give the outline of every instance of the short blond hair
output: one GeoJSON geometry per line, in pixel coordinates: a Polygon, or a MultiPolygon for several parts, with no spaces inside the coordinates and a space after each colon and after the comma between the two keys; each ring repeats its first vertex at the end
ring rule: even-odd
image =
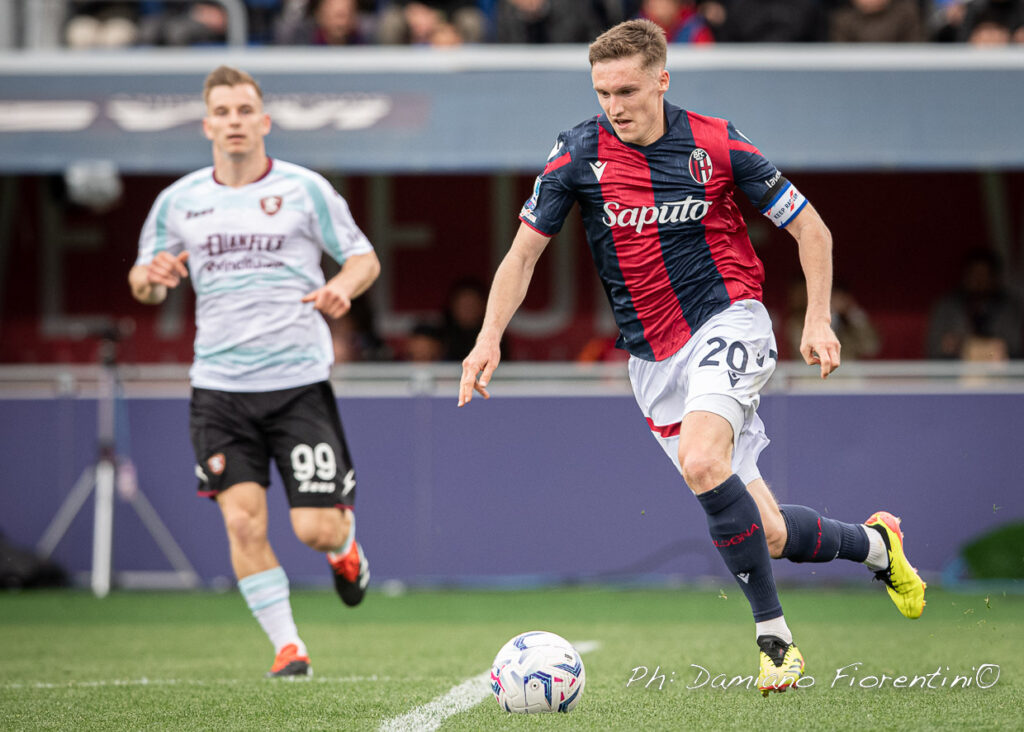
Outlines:
{"type": "Polygon", "coordinates": [[[653,69],[659,70],[664,68],[667,60],[667,45],[665,33],[658,25],[648,19],[635,19],[620,23],[601,34],[589,47],[589,60],[592,67],[595,63],[626,58],[639,54],[641,58],[641,68],[646,70],[653,69]]]}
{"type": "Polygon", "coordinates": [[[218,86],[235,86],[248,84],[253,86],[258,96],[262,100],[263,96],[262,89],[253,77],[246,72],[223,64],[209,73],[204,82],[203,95],[204,102],[208,102],[209,96],[212,89],[218,86]]]}

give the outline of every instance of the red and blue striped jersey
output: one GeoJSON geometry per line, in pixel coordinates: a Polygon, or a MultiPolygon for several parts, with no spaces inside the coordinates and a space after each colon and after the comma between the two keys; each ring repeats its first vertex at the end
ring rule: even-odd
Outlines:
{"type": "Polygon", "coordinates": [[[764,270],[751,245],[744,221],[734,199],[738,188],[777,226],[785,227],[807,202],[760,151],[728,121],[689,112],[665,102],[667,131],[659,140],[645,147],[622,143],[603,114],[561,133],[519,217],[522,221],[546,237],[557,234],[575,201],[580,207],[589,246],[620,331],[616,345],[645,360],[663,360],[678,351],[704,322],[736,301],[761,298],[764,270]]]}

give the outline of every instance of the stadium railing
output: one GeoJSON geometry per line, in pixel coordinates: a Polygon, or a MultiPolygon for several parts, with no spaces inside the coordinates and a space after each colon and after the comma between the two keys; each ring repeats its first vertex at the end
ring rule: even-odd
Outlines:
{"type": "MultiPolygon", "coordinates": [[[[781,361],[765,393],[871,393],[1024,393],[1024,360],[998,363],[918,361],[865,361],[846,363],[826,380],[820,379],[818,369],[798,362],[781,361]]],[[[492,383],[492,392],[509,396],[612,396],[632,393],[624,363],[508,362],[501,365],[492,383]]],[[[462,367],[456,363],[417,364],[385,362],[341,363],[333,368],[332,382],[339,397],[456,396],[462,367]]],[[[105,375],[101,366],[89,364],[0,365],[0,399],[75,397],[94,398],[105,375]]],[[[120,364],[119,375],[125,398],[172,398],[188,396],[188,366],[184,364],[120,364]]]]}

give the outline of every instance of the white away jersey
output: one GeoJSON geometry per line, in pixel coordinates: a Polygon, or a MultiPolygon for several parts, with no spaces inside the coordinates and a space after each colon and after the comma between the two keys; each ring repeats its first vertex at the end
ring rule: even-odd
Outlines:
{"type": "Polygon", "coordinates": [[[158,196],[143,226],[136,264],[148,264],[161,250],[176,254],[187,249],[189,275],[197,297],[195,355],[189,378],[195,387],[237,392],[278,390],[327,380],[334,355],[329,328],[320,313],[300,298],[326,283],[320,264],[323,250],[341,265],[351,255],[372,252],[372,246],[354,222],[346,202],[321,175],[293,164],[274,159],[266,175],[239,189],[217,183],[210,166],[178,179],[158,196]]]}

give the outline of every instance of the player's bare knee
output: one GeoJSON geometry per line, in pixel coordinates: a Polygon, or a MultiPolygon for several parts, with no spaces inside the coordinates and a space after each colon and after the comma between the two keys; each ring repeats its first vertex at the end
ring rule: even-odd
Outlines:
{"type": "Polygon", "coordinates": [[[242,548],[255,546],[266,542],[266,534],[264,524],[254,516],[244,511],[227,511],[224,516],[226,531],[233,544],[242,548]]]}
{"type": "Polygon", "coordinates": [[[680,462],[683,478],[693,492],[699,494],[709,491],[726,480],[731,474],[731,466],[720,458],[706,452],[693,450],[680,453],[680,462]]]}

